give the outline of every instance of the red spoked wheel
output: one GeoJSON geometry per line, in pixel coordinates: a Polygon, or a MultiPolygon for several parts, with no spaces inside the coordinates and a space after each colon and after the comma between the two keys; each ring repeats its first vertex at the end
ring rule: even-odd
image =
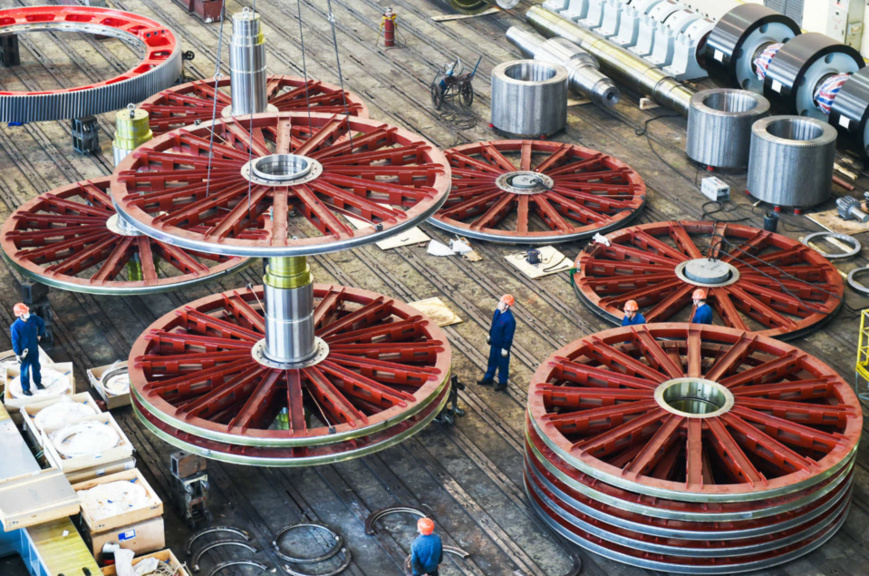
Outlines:
{"type": "Polygon", "coordinates": [[[8,217],[0,230],[0,244],[8,261],[22,273],[44,284],[78,292],[125,295],[162,292],[213,280],[237,270],[248,264],[245,259],[193,252],[169,245],[140,234],[119,220],[108,193],[111,177],[104,177],[68,185],[43,194],[25,203],[8,217]]]}
{"type": "Polygon", "coordinates": [[[850,386],[829,366],[794,347],[754,333],[713,326],[665,323],[612,329],[580,339],[550,356],[532,377],[528,404],[525,481],[532,504],[549,526],[576,543],[605,556],[645,568],[679,573],[722,574],[750,571],[786,562],[821,545],[842,525],[850,503],[851,473],[862,429],[862,409],[850,386]]]}
{"type": "Polygon", "coordinates": [[[339,250],[385,238],[415,225],[434,213],[446,199],[451,174],[444,155],[428,141],[399,128],[368,119],[301,113],[258,114],[251,118],[229,119],[169,132],[141,146],[117,167],[112,180],[112,195],[120,211],[141,231],[162,241],[190,249],[242,256],[301,256],[339,250]],[[361,228],[354,228],[344,216],[350,216],[365,223],[361,228]],[[215,155],[209,164],[209,150],[215,155]]]}
{"type": "Polygon", "coordinates": [[[160,318],[137,340],[131,351],[131,387],[135,408],[149,429],[170,444],[206,453],[210,458],[243,464],[271,466],[299,466],[336,462],[376,451],[402,441],[429,423],[445,405],[449,389],[450,354],[444,333],[434,323],[405,304],[368,291],[340,286],[314,285],[316,334],[328,344],[328,355],[318,363],[301,369],[273,369],[258,362],[252,355],[253,345],[264,336],[263,288],[227,292],[203,298],[160,318]]]}
{"type": "Polygon", "coordinates": [[[107,8],[82,6],[31,6],[0,10],[0,34],[17,34],[42,31],[57,32],[78,32],[115,37],[139,48],[143,54],[141,62],[131,69],[113,78],[86,86],[33,92],[0,91],[0,122],[26,122],[78,118],[119,109],[131,102],[138,102],[173,84],[182,72],[182,54],[180,44],[172,31],[160,23],[140,15],[107,8]]]}
{"type": "Polygon", "coordinates": [[[621,226],[636,216],[645,203],[645,185],[641,177],[626,164],[603,153],[578,146],[553,141],[504,140],[463,145],[444,151],[452,168],[452,190],[447,201],[431,220],[433,224],[448,231],[477,239],[509,243],[546,242],[563,242],[585,237],[621,226]]]}
{"type": "MultiPolygon", "coordinates": [[[[271,75],[267,77],[267,93],[269,104],[277,111],[308,111],[330,114],[345,114],[348,109],[351,116],[368,118],[368,111],[363,101],[353,93],[342,90],[337,86],[320,81],[291,76],[271,75]]],[[[210,121],[214,113],[215,85],[214,80],[197,80],[166,89],[144,101],[140,107],[149,113],[151,130],[157,135],[198,122],[210,121]]],[[[231,104],[230,88],[232,80],[224,78],[217,82],[217,112],[220,117],[231,104]]]]}
{"type": "Polygon", "coordinates": [[[577,256],[574,285],[578,295],[595,312],[608,321],[621,323],[625,301],[636,300],[647,322],[689,321],[692,310],[692,292],[700,286],[707,290],[708,302],[716,314],[714,323],[784,339],[795,338],[817,328],[834,314],[843,302],[844,282],[836,268],[820,254],[797,241],[775,233],[742,225],[691,221],[673,221],[638,225],[607,234],[607,243],[596,243],[577,256]]]}

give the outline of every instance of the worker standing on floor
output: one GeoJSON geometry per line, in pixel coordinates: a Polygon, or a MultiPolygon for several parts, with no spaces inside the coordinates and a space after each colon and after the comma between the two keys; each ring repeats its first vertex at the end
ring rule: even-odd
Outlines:
{"type": "Polygon", "coordinates": [[[646,323],[645,317],[638,311],[639,309],[638,303],[634,300],[628,300],[624,306],[624,315],[621,326],[641,325],[646,323]]]}
{"type": "Polygon", "coordinates": [[[712,308],[706,303],[707,293],[705,289],[699,288],[694,290],[692,297],[693,298],[694,312],[691,321],[694,324],[712,324],[713,315],[712,308]]]}
{"type": "Polygon", "coordinates": [[[434,533],[435,524],[430,518],[420,518],[417,524],[419,535],[412,543],[411,550],[411,564],[413,576],[439,576],[438,566],[443,560],[443,548],[441,538],[434,533]]]}
{"type": "Polygon", "coordinates": [[[44,389],[41,382],[41,368],[39,362],[39,351],[38,344],[45,331],[45,322],[37,316],[31,314],[28,306],[23,303],[16,303],[13,308],[13,312],[17,319],[12,325],[10,330],[13,350],[20,364],[20,378],[23,394],[27,396],[33,395],[30,389],[31,371],[35,387],[40,390],[44,389]]]}
{"type": "Polygon", "coordinates": [[[487,370],[482,379],[477,382],[478,385],[493,385],[496,368],[498,372],[498,383],[493,390],[499,391],[506,390],[508,381],[510,353],[516,324],[511,308],[514,303],[514,297],[508,294],[502,296],[494,313],[492,322],[487,341],[490,347],[487,370]]]}

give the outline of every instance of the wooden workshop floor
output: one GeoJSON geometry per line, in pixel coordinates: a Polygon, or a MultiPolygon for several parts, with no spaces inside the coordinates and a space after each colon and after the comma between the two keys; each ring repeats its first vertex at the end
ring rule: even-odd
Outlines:
{"type": "MultiPolygon", "coordinates": [[[[453,371],[467,384],[477,380],[486,361],[485,335],[492,310],[501,293],[515,294],[518,324],[510,385],[506,394],[470,385],[460,396],[467,413],[453,428],[434,424],[406,443],[358,461],[302,470],[261,469],[209,463],[214,521],[251,530],[261,551],[255,557],[275,566],[279,560],[268,550],[272,534],[283,526],[305,520],[324,522],[341,533],[354,557],[347,576],[398,575],[414,534],[408,517],[392,516],[375,537],[364,534],[363,523],[369,511],[400,504],[429,509],[446,541],[472,553],[467,561],[446,560],[443,576],[562,575],[568,572],[574,547],[547,531],[527,506],[522,486],[522,429],[527,384],[536,367],[557,348],[581,336],[609,327],[579,303],[564,273],[533,282],[517,274],[503,259],[517,248],[475,243],[484,260],[475,264],[457,258],[435,259],[421,245],[384,252],[372,246],[314,258],[316,281],[350,284],[409,301],[439,296],[465,320],[446,330],[453,348],[453,371]]],[[[429,17],[444,11],[431,0],[333,0],[345,87],[367,101],[372,116],[422,134],[441,147],[497,137],[488,127],[490,71],[497,64],[520,56],[504,38],[506,29],[520,21],[508,14],[436,24],[429,17]],[[428,87],[437,67],[457,56],[471,65],[482,51],[483,58],[475,84],[474,119],[431,108],[428,87]],[[391,4],[398,14],[400,47],[387,50],[375,46],[382,11],[391,4]]],[[[638,222],[701,218],[700,172],[684,158],[685,120],[671,117],[648,124],[647,137],[634,131],[667,109],[639,112],[635,95],[625,95],[612,115],[590,105],[571,108],[568,130],[556,138],[612,153],[639,171],[648,185],[648,203],[638,222]]],[[[57,317],[54,359],[74,361],[79,391],[86,386],[85,369],[125,358],[134,340],[154,319],[194,298],[258,281],[253,267],[240,275],[181,293],[139,297],[101,297],[53,291],[50,298],[57,317]]],[[[38,194],[73,181],[111,172],[112,115],[100,117],[102,153],[89,157],[73,155],[67,121],[0,128],[0,217],[38,194]]],[[[24,67],[0,70],[0,89],[44,89],[85,84],[121,70],[133,58],[128,49],[109,50],[91,38],[42,36],[21,42],[24,67]]],[[[827,545],[807,556],[763,575],[843,575],[869,572],[869,475],[865,445],[855,471],[854,502],[846,524],[827,545]]],[[[151,16],[177,30],[196,57],[186,68],[190,77],[213,77],[219,24],[204,24],[169,0],[112,0],[118,8],[151,16]]],[[[167,504],[167,544],[181,556],[190,532],[169,506],[168,454],[173,450],[147,433],[128,409],[114,413],[137,448],[139,466],[167,504]]],[[[270,73],[302,75],[295,0],[260,1],[257,5],[265,25],[270,73]]],[[[852,378],[859,319],[843,310],[824,328],[798,341],[798,345],[834,366],[848,381],[852,378]]],[[[338,83],[325,0],[302,1],[308,75],[338,83]]],[[[4,261],[0,266],[0,323],[9,324],[17,292],[16,276],[4,261]]],[[[650,573],[582,552],[586,575],[636,575],[650,573]]],[[[784,215],[781,227],[791,237],[818,227],[802,218],[784,215]]],[[[25,574],[19,560],[0,559],[0,575],[17,576],[25,574]]],[[[848,290],[847,305],[864,308],[869,301],[848,290]]],[[[42,0],[1,0],[0,7],[42,4],[42,0]]],[[[743,175],[725,175],[735,191],[744,190],[743,175]]],[[[203,571],[230,556],[224,551],[203,562],[203,571]]],[[[841,263],[842,272],[867,264],[862,257],[841,263]]],[[[252,4],[252,0],[229,1],[230,14],[252,4]]],[[[583,244],[574,242],[560,248],[572,259],[583,244]]],[[[448,236],[425,224],[424,231],[443,242],[448,236]]],[[[8,333],[0,330],[0,349],[9,349],[8,333]]],[[[753,226],[762,225],[758,213],[745,212],[753,226]]],[[[228,75],[228,56],[224,54],[223,73],[228,75]]]]}

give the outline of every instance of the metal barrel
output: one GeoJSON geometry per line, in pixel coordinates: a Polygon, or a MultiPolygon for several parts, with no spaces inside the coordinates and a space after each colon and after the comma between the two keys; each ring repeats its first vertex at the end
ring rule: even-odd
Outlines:
{"type": "Polygon", "coordinates": [[[268,104],[266,86],[266,60],[265,41],[261,26],[260,15],[246,8],[233,15],[233,31],[230,47],[232,114],[236,116],[265,112],[268,104]]]}

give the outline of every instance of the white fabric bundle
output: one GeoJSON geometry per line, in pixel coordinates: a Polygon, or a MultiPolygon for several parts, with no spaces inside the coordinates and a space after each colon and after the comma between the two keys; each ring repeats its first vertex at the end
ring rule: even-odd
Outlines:
{"type": "Polygon", "coordinates": [[[68,425],[49,434],[49,438],[57,451],[65,458],[71,458],[90,455],[102,452],[118,445],[120,441],[118,433],[108,425],[98,421],[83,421],[68,425]]]}

